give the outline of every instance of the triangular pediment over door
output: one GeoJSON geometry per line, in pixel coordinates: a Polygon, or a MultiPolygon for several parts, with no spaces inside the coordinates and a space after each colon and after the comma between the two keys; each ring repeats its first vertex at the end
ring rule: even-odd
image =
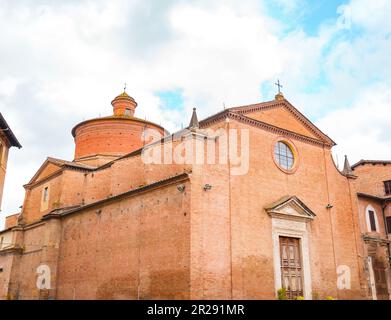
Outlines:
{"type": "Polygon", "coordinates": [[[277,201],[265,207],[266,212],[272,217],[284,219],[299,220],[313,220],[316,215],[313,211],[306,206],[298,197],[294,196],[285,196],[277,201]]]}

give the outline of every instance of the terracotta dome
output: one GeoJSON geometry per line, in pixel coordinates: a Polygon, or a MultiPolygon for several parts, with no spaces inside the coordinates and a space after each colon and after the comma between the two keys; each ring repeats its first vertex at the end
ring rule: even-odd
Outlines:
{"type": "Polygon", "coordinates": [[[135,112],[137,105],[136,101],[131,97],[124,91],[124,92],[117,96],[111,103],[113,107],[113,111],[114,115],[123,116],[133,116],[135,112]]]}
{"type": "Polygon", "coordinates": [[[125,92],[123,92],[112,101],[113,111],[113,115],[105,117],[90,119],[77,124],[72,130],[72,134],[75,142],[75,160],[81,161],[84,159],[99,156],[105,156],[114,157],[121,156],[141,148],[146,143],[144,140],[144,132],[146,129],[151,130],[158,136],[165,136],[168,132],[162,127],[154,123],[133,116],[137,105],[136,101],[125,92]]]}

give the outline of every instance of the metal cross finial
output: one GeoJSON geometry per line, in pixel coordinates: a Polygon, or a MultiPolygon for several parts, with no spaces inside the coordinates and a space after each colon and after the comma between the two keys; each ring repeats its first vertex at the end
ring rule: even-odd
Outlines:
{"type": "Polygon", "coordinates": [[[276,87],[277,85],[278,87],[278,93],[281,93],[281,88],[284,86],[281,85],[279,79],[276,84],[275,82],[276,87]]]}
{"type": "Polygon", "coordinates": [[[126,90],[127,84],[125,82],[124,85],[124,93],[126,90]]]}

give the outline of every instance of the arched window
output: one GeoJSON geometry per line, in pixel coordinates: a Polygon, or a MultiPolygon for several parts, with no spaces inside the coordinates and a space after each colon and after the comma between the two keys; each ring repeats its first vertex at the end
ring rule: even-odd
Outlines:
{"type": "Polygon", "coordinates": [[[379,232],[380,229],[379,228],[376,210],[370,205],[368,205],[366,209],[366,218],[367,228],[368,232],[379,232]]]}

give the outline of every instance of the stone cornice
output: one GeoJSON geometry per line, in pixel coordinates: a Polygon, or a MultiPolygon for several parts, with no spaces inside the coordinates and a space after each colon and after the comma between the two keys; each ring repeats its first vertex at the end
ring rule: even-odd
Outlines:
{"type": "Polygon", "coordinates": [[[389,240],[385,238],[371,236],[367,234],[363,234],[362,237],[362,238],[364,241],[365,242],[374,242],[378,243],[382,245],[386,245],[391,243],[391,240],[389,240]]]}
{"type": "Polygon", "coordinates": [[[384,202],[389,201],[391,200],[391,196],[384,196],[384,197],[368,194],[358,192],[357,195],[358,197],[371,199],[384,202]]]}
{"type": "Polygon", "coordinates": [[[327,143],[324,141],[305,136],[273,125],[245,116],[244,115],[230,110],[225,111],[220,113],[203,121],[200,122],[200,127],[205,128],[215,123],[222,121],[228,117],[229,118],[248,125],[260,128],[267,131],[272,132],[276,134],[283,135],[303,142],[319,146],[325,146],[330,148],[334,145],[331,143],[327,143]]]}
{"type": "Polygon", "coordinates": [[[94,167],[78,163],[50,157],[47,157],[47,158],[33,176],[28,183],[24,185],[25,188],[29,188],[49,179],[53,178],[55,174],[59,174],[60,172],[62,173],[64,169],[74,170],[84,172],[90,172],[97,168],[95,167],[94,167]],[[36,180],[39,176],[44,170],[48,164],[52,164],[58,167],[58,170],[46,177],[41,180],[37,181],[36,180]]]}
{"type": "Polygon", "coordinates": [[[23,187],[26,189],[31,189],[35,187],[45,183],[50,180],[56,177],[61,175],[63,173],[64,169],[65,168],[60,168],[60,169],[49,175],[41,180],[40,180],[36,182],[25,184],[23,187]]]}
{"type": "Polygon", "coordinates": [[[265,210],[270,217],[274,218],[278,218],[290,220],[303,221],[309,221],[313,220],[317,215],[303,203],[300,199],[295,196],[286,196],[265,207],[265,210]]]}
{"type": "Polygon", "coordinates": [[[22,254],[23,252],[23,248],[15,246],[11,246],[13,247],[7,247],[3,249],[0,250],[0,255],[15,254],[22,254]]]}
{"type": "MultiPolygon", "coordinates": [[[[244,116],[245,114],[262,110],[267,110],[280,107],[284,107],[304,126],[311,132],[318,137],[322,145],[330,146],[331,147],[335,145],[335,142],[314,125],[312,122],[299,111],[288,101],[284,99],[280,101],[275,100],[267,102],[260,103],[243,106],[229,108],[203,120],[200,122],[200,126],[206,126],[209,124],[217,122],[224,118],[231,113],[243,115],[244,116]]],[[[270,126],[285,130],[285,129],[270,125],[270,126]]],[[[258,121],[267,125],[269,124],[260,121],[258,121]]],[[[312,139],[316,141],[318,139],[312,139]]],[[[290,132],[292,131],[286,130],[290,132]]]]}
{"type": "Polygon", "coordinates": [[[322,141],[326,140],[329,145],[335,145],[335,142],[333,141],[313,124],[311,121],[295,108],[290,102],[286,100],[276,101],[267,102],[259,104],[236,108],[233,108],[234,111],[241,114],[244,114],[261,110],[267,110],[279,107],[285,107],[299,122],[322,141]]]}
{"type": "Polygon", "coordinates": [[[369,165],[367,164],[374,165],[391,165],[391,160],[361,160],[351,166],[353,170],[354,169],[361,165],[369,165]]]}

